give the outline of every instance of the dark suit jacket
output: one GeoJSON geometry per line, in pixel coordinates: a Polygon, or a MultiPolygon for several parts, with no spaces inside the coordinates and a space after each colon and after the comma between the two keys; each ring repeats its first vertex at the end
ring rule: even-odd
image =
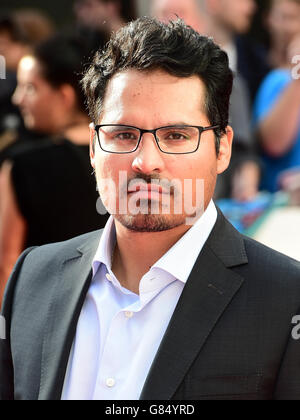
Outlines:
{"type": "MultiPolygon", "coordinates": [[[[142,391],[141,399],[152,400],[225,399],[229,400],[264,399],[300,399],[300,342],[292,338],[292,318],[300,313],[300,264],[241,235],[219,213],[217,222],[191,273],[160,346],[142,391]]],[[[76,330],[77,321],[91,281],[91,265],[99,240],[99,232],[94,232],[63,243],[27,250],[20,258],[11,277],[7,290],[2,312],[6,319],[8,335],[7,340],[0,340],[0,399],[45,400],[60,399],[69,355],[76,330]]]]}

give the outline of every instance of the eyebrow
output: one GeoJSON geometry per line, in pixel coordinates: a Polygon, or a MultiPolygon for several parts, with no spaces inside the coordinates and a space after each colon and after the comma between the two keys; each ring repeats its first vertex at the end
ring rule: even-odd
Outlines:
{"type": "MultiPolygon", "coordinates": [[[[192,125],[193,127],[193,124],[184,122],[168,122],[158,126],[158,127],[173,126],[190,126],[192,125]]],[[[119,122],[115,122],[110,124],[114,124],[122,126],[131,126],[136,127],[136,125],[127,123],[119,122]]],[[[109,124],[108,122],[107,124],[109,124]]]]}

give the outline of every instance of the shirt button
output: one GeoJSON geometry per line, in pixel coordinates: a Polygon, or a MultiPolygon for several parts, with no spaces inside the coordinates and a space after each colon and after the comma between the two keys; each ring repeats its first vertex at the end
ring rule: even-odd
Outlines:
{"type": "Polygon", "coordinates": [[[112,281],[112,276],[110,274],[106,274],[106,278],[110,281],[112,281]]]}
{"type": "Polygon", "coordinates": [[[114,386],[116,381],[115,380],[114,378],[108,378],[106,381],[106,386],[111,388],[112,387],[114,386]]]}
{"type": "Polygon", "coordinates": [[[128,319],[133,317],[133,312],[129,311],[126,311],[125,313],[125,317],[128,318],[128,319]]]}

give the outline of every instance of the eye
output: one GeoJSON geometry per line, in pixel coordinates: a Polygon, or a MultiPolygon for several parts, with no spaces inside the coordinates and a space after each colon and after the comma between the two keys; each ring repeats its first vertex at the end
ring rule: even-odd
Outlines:
{"type": "Polygon", "coordinates": [[[173,132],[169,133],[169,134],[167,138],[171,140],[184,140],[188,138],[187,136],[181,133],[177,132],[173,132]]]}
{"type": "Polygon", "coordinates": [[[136,140],[137,138],[137,137],[136,133],[130,132],[121,132],[119,133],[115,133],[114,138],[116,140],[136,140]]]}
{"type": "Polygon", "coordinates": [[[37,90],[35,86],[33,84],[29,83],[25,85],[25,89],[26,93],[30,95],[35,94],[37,90]]]}
{"type": "Polygon", "coordinates": [[[178,141],[183,140],[181,141],[187,140],[190,138],[188,134],[189,133],[187,133],[183,131],[173,130],[175,131],[169,131],[164,134],[164,140],[178,141]]]}

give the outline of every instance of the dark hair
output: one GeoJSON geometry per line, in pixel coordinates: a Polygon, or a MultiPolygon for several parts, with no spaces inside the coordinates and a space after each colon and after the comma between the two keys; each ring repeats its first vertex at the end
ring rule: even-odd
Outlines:
{"type": "Polygon", "coordinates": [[[1,15],[0,20],[0,32],[5,32],[8,34],[12,41],[21,43],[29,46],[33,46],[50,37],[54,31],[54,26],[51,20],[46,15],[39,11],[29,9],[21,10],[13,11],[13,13],[5,15],[1,15]]]}
{"type": "Polygon", "coordinates": [[[27,40],[26,34],[18,27],[14,21],[11,16],[1,16],[0,19],[0,32],[4,32],[8,33],[8,34],[13,41],[20,42],[24,42],[24,44],[27,40]]]}
{"type": "MultiPolygon", "coordinates": [[[[43,76],[51,86],[58,88],[64,84],[68,84],[72,86],[75,91],[77,99],[78,107],[82,112],[86,112],[85,98],[80,81],[84,68],[91,55],[95,53],[95,39],[91,39],[85,34],[79,32],[72,34],[59,33],[38,45],[33,51],[33,55],[41,66],[43,76]]],[[[98,47],[101,43],[99,38],[97,38],[98,47]]]]}
{"type": "Polygon", "coordinates": [[[129,24],[114,35],[108,44],[106,50],[97,52],[92,64],[86,73],[82,81],[87,100],[90,115],[94,123],[97,124],[102,107],[108,82],[116,73],[129,69],[144,71],[161,69],[177,77],[189,77],[197,74],[204,83],[206,87],[205,109],[209,120],[212,125],[217,125],[221,128],[215,131],[217,138],[217,152],[219,148],[220,135],[226,132],[229,116],[229,104],[233,81],[233,74],[229,67],[228,55],[216,45],[212,39],[202,36],[180,20],[166,24],[160,22],[153,18],[143,17],[129,24]]]}
{"type": "MultiPolygon", "coordinates": [[[[116,3],[119,7],[120,12],[120,16],[125,22],[129,22],[137,18],[137,13],[136,0],[97,0],[101,3],[116,3]]],[[[79,3],[83,0],[77,0],[78,4],[79,3]]]]}

